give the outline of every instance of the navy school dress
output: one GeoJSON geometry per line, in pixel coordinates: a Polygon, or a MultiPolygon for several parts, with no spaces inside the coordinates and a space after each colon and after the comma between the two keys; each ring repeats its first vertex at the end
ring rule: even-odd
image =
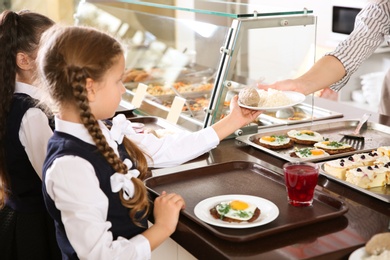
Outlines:
{"type": "Polygon", "coordinates": [[[9,176],[11,193],[6,202],[6,206],[0,210],[0,258],[5,260],[26,259],[52,260],[61,259],[61,255],[55,237],[55,231],[54,224],[45,207],[42,192],[42,182],[35,171],[29,160],[24,148],[19,139],[19,132],[23,116],[29,108],[36,107],[37,101],[28,95],[20,93],[15,93],[12,101],[11,106],[7,119],[7,123],[5,143],[5,154],[6,168],[9,176]]]}
{"type": "MultiPolygon", "coordinates": [[[[97,149],[95,146],[85,142],[71,135],[64,133],[55,131],[49,142],[47,155],[43,169],[43,179],[45,179],[47,169],[50,167],[55,159],[67,155],[74,155],[83,158],[91,163],[94,168],[101,189],[105,194],[109,201],[109,206],[107,220],[113,224],[110,230],[112,232],[114,240],[120,236],[129,239],[141,233],[147,229],[147,217],[140,221],[141,227],[134,224],[129,216],[129,210],[122,205],[118,193],[111,192],[110,177],[116,172],[97,149]]],[[[61,218],[61,212],[55,206],[54,202],[47,193],[44,181],[43,184],[43,192],[46,206],[50,214],[55,221],[58,242],[62,252],[63,259],[78,259],[77,254],[68,240],[61,218]]],[[[124,154],[123,146],[119,146],[121,157],[125,156],[128,157],[128,153],[124,154]]],[[[135,216],[138,218],[143,214],[141,213],[135,216]]]]}

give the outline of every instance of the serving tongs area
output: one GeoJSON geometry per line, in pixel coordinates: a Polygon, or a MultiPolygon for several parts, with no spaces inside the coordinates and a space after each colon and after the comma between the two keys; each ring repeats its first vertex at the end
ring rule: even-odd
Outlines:
{"type": "Polygon", "coordinates": [[[184,99],[185,101],[185,105],[187,106],[188,110],[191,115],[191,117],[195,117],[195,115],[191,108],[190,104],[187,100],[187,99],[183,97],[180,93],[172,84],[168,84],[169,86],[177,96],[184,99]]]}
{"type": "Polygon", "coordinates": [[[365,137],[360,133],[361,129],[363,126],[367,121],[371,115],[370,113],[365,113],[360,120],[355,129],[352,133],[341,133],[343,136],[340,141],[340,142],[344,142],[351,145],[353,147],[358,150],[362,149],[364,147],[364,143],[365,137]]]}

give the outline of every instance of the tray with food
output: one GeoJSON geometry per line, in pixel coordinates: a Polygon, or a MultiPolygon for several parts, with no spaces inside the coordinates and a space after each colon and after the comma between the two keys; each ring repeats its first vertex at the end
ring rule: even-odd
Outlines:
{"type": "Polygon", "coordinates": [[[320,173],[328,178],[332,179],[345,185],[383,201],[390,203],[390,146],[382,146],[377,148],[377,149],[367,153],[359,153],[348,156],[323,162],[320,166],[320,173]]]}
{"type": "Polygon", "coordinates": [[[345,120],[325,123],[317,122],[301,125],[292,125],[280,130],[271,129],[262,131],[255,134],[246,135],[237,137],[236,139],[253,147],[264,151],[287,161],[322,161],[352,155],[356,153],[360,153],[369,152],[390,143],[390,127],[372,122],[367,122],[365,128],[362,132],[364,139],[354,144],[350,144],[342,140],[344,136],[343,133],[349,133],[354,131],[360,120],[345,120]]]}
{"type": "Polygon", "coordinates": [[[218,237],[229,241],[242,242],[248,241],[289,230],[335,218],[344,214],[348,209],[344,202],[319,190],[316,190],[313,206],[304,208],[291,206],[287,201],[283,176],[255,163],[242,161],[229,162],[211,165],[200,168],[191,169],[165,175],[156,176],[145,180],[145,184],[152,195],[157,196],[164,191],[174,192],[180,194],[186,202],[186,207],[182,212],[183,217],[188,218],[218,237]],[[219,206],[229,210],[223,210],[224,218],[214,215],[219,206]],[[240,214],[236,215],[234,210],[239,210],[240,214]]]}

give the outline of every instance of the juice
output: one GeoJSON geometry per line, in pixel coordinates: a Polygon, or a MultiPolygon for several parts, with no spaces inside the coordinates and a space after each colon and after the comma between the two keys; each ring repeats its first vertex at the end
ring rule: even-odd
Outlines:
{"type": "Polygon", "coordinates": [[[318,177],[318,166],[312,163],[287,163],[284,167],[285,177],[285,181],[288,197],[289,203],[295,206],[309,206],[312,204],[315,186],[317,185],[318,177]]]}

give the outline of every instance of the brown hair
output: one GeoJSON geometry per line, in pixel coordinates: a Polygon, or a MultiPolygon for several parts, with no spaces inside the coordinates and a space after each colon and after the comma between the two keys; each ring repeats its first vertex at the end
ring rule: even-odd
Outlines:
{"type": "Polygon", "coordinates": [[[11,192],[9,189],[10,183],[5,160],[5,135],[7,123],[7,118],[15,89],[15,81],[18,70],[16,62],[16,56],[18,52],[22,52],[31,55],[38,47],[40,39],[42,33],[55,23],[47,17],[40,14],[25,10],[18,13],[6,10],[0,14],[0,96],[2,100],[0,103],[0,208],[4,207],[5,201],[11,192]]]}
{"type": "MultiPolygon", "coordinates": [[[[123,55],[123,51],[119,42],[109,35],[105,33],[92,28],[71,26],[67,27],[54,26],[43,35],[42,40],[42,44],[38,54],[38,69],[43,79],[43,82],[53,100],[60,109],[64,104],[78,107],[80,112],[80,119],[93,139],[98,149],[115,171],[121,173],[126,174],[128,170],[126,166],[114,151],[108,144],[99,126],[97,121],[91,111],[87,96],[86,83],[87,78],[91,78],[95,81],[101,81],[109,69],[117,62],[119,55],[123,55]]],[[[130,209],[130,216],[134,222],[138,224],[138,220],[135,219],[135,214],[140,211],[145,210],[143,217],[146,215],[149,209],[149,205],[146,188],[142,181],[146,176],[148,170],[146,158],[141,150],[129,140],[125,137],[124,144],[127,151],[140,172],[140,177],[131,179],[135,187],[135,196],[127,201],[123,197],[123,191],[120,191],[120,197],[123,205],[130,209]]]]}

